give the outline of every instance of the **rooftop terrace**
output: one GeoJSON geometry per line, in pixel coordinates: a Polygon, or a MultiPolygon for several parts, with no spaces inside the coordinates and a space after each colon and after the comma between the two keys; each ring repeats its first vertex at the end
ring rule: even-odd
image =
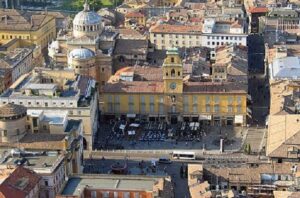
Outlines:
{"type": "Polygon", "coordinates": [[[61,194],[64,195],[80,195],[80,193],[84,188],[103,189],[110,190],[108,189],[115,190],[125,190],[148,191],[153,191],[153,187],[163,178],[156,177],[152,177],[140,176],[141,177],[133,176],[108,175],[87,175],[83,176],[75,176],[70,178],[64,188],[61,194]]]}

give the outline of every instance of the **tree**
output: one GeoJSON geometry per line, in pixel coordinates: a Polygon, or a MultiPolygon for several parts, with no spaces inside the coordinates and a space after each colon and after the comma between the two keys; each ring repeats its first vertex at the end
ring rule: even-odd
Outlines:
{"type": "Polygon", "coordinates": [[[244,153],[249,154],[251,154],[251,145],[249,144],[245,144],[244,147],[244,153]]]}
{"type": "MultiPolygon", "coordinates": [[[[70,10],[74,10],[78,11],[83,10],[83,6],[85,2],[85,0],[64,0],[64,4],[63,5],[64,9],[70,10]]],[[[100,0],[89,0],[88,2],[90,6],[90,9],[96,11],[98,11],[102,6],[102,1],[100,0]]]]}

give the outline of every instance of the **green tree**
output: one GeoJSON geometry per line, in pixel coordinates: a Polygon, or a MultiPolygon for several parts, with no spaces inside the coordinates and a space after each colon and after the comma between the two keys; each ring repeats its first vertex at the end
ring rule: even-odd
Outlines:
{"type": "Polygon", "coordinates": [[[244,153],[249,154],[251,154],[251,145],[249,144],[245,144],[244,147],[244,153]]]}
{"type": "MultiPolygon", "coordinates": [[[[83,10],[83,6],[85,2],[85,0],[64,0],[63,9],[70,10],[74,10],[78,11],[83,10]]],[[[96,11],[98,11],[102,6],[102,1],[100,0],[88,0],[89,6],[90,4],[90,9],[96,11]]]]}

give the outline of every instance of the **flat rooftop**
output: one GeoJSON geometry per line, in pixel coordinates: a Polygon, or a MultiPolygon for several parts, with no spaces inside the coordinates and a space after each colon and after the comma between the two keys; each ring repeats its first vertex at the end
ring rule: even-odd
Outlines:
{"type": "Polygon", "coordinates": [[[62,155],[56,152],[50,151],[49,152],[43,151],[34,151],[26,150],[22,152],[23,157],[19,157],[16,153],[15,155],[11,155],[12,148],[1,148],[0,151],[1,160],[0,161],[0,168],[10,166],[13,167],[17,166],[17,162],[25,159],[27,160],[22,162],[23,166],[32,170],[45,169],[50,169],[55,168],[55,166],[59,161],[63,159],[62,155]]]}
{"type": "Polygon", "coordinates": [[[285,79],[283,78],[290,79],[298,79],[300,75],[300,57],[287,57],[283,58],[275,59],[269,68],[270,70],[270,78],[273,79],[285,79]]]}
{"type": "Polygon", "coordinates": [[[70,177],[61,194],[62,195],[80,195],[80,192],[85,188],[101,189],[124,190],[149,191],[153,191],[153,187],[163,178],[159,177],[134,176],[112,175],[87,175],[85,176],[78,176],[70,177]]]}

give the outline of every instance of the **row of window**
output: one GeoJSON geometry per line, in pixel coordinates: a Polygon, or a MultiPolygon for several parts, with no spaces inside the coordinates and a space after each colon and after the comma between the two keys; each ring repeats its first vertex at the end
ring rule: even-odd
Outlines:
{"type": "MultiPolygon", "coordinates": [[[[182,42],[179,41],[169,40],[169,44],[171,45],[173,44],[178,45],[182,44],[183,45],[189,44],[191,46],[195,45],[193,46],[199,46],[200,44],[199,40],[198,42],[197,40],[194,44],[193,41],[189,41],[187,44],[185,41],[180,41],[182,42]]],[[[155,38],[153,42],[155,44],[157,44],[157,40],[155,38]]],[[[163,40],[161,40],[161,44],[165,44],[165,41],[163,40]]]]}
{"type": "MultiPolygon", "coordinates": [[[[7,130],[3,130],[2,133],[2,135],[3,137],[7,137],[8,131],[7,130]]],[[[19,129],[15,129],[16,135],[20,135],[20,130],[19,129]]]]}
{"type": "MultiPolygon", "coordinates": [[[[110,192],[108,191],[99,192],[97,193],[97,191],[91,191],[91,198],[100,198],[98,197],[107,198],[130,198],[131,196],[130,197],[130,192],[111,192],[112,195],[113,193],[113,196],[110,196],[110,192]],[[96,196],[98,195],[96,194],[101,194],[101,196],[96,196]]],[[[134,192],[134,194],[133,198],[140,198],[143,196],[138,192],[134,192]]]]}
{"type": "MultiPolygon", "coordinates": [[[[236,43],[234,42],[213,42],[215,41],[211,42],[208,41],[207,44],[207,46],[213,45],[212,46],[218,45],[217,46],[226,44],[226,45],[230,43],[236,43]]],[[[239,45],[242,45],[242,43],[240,42],[235,42],[239,45]]]]}
{"type": "MultiPolygon", "coordinates": [[[[205,98],[206,104],[211,103],[212,101],[216,104],[218,104],[220,101],[220,96],[206,96],[205,98]]],[[[129,97],[128,95],[128,104],[134,104],[134,96],[130,95],[129,97]]],[[[234,102],[234,97],[232,96],[227,96],[227,101],[230,105],[231,104],[234,102]]],[[[236,102],[239,104],[243,103],[242,102],[242,97],[240,96],[236,96],[236,102]]],[[[183,103],[186,104],[187,104],[189,100],[189,96],[183,96],[183,103]]],[[[193,97],[192,95],[193,101],[193,103],[198,103],[198,97],[199,96],[195,95],[193,97]]],[[[141,96],[140,99],[140,103],[143,104],[145,103],[145,96],[141,96]]],[[[115,103],[120,103],[120,96],[115,96],[115,103]]],[[[150,104],[154,104],[154,96],[149,96],[150,102],[150,104]]],[[[112,97],[110,94],[108,97],[108,102],[111,103],[113,102],[112,97]]],[[[159,101],[161,103],[165,102],[164,101],[164,97],[162,96],[160,96],[159,101]]]]}
{"type": "MultiPolygon", "coordinates": [[[[168,34],[170,38],[184,38],[182,39],[188,38],[193,39],[191,38],[198,39],[199,39],[199,35],[194,36],[190,35],[186,35],[172,34],[168,34]]],[[[161,36],[163,38],[166,36],[163,34],[153,34],[154,37],[161,36]]]]}
{"type": "MultiPolygon", "coordinates": [[[[34,105],[44,105],[42,106],[47,107],[49,106],[48,102],[41,103],[39,102],[31,103],[33,102],[27,102],[28,107],[29,106],[34,105]]],[[[63,102],[60,103],[52,102],[52,105],[55,105],[53,106],[58,105],[65,106],[65,103],[63,102]]],[[[20,101],[18,104],[19,104],[20,105],[25,105],[24,103],[20,101]]],[[[73,106],[73,103],[71,102],[67,105],[73,106]]],[[[17,104],[17,103],[15,103],[13,100],[12,102],[8,102],[10,103],[13,104],[17,104]]],[[[2,102],[3,105],[7,103],[7,102],[3,101],[5,102],[2,102]]]]}
{"type": "Polygon", "coordinates": [[[214,72],[219,73],[224,73],[225,72],[225,68],[220,68],[216,67],[215,69],[214,67],[214,72]]]}
{"type": "Polygon", "coordinates": [[[241,41],[242,39],[242,37],[232,36],[207,36],[207,38],[208,40],[213,39],[220,40],[218,39],[223,40],[225,39],[226,40],[237,40],[241,41]]]}
{"type": "MultiPolygon", "coordinates": [[[[237,113],[242,113],[242,106],[240,105],[235,106],[235,107],[232,105],[230,105],[226,107],[221,107],[218,105],[210,106],[212,105],[205,105],[205,110],[203,107],[204,112],[211,113],[213,113],[211,112],[217,113],[221,112],[221,108],[224,108],[225,111],[229,113],[233,113],[235,108],[237,113]]],[[[108,106],[108,112],[116,112],[116,113],[120,112],[120,104],[116,104],[110,103],[108,106]]],[[[135,113],[134,104],[129,104],[128,107],[128,112],[130,113],[135,113]]],[[[199,106],[196,104],[192,105],[193,113],[197,113],[201,111],[199,111],[199,106]]],[[[146,104],[141,104],[140,107],[140,112],[142,113],[146,113],[146,104]]],[[[159,113],[161,113],[161,114],[165,112],[165,109],[164,104],[159,104],[159,113]]],[[[155,111],[155,104],[150,104],[149,107],[149,112],[154,113],[155,111]]],[[[186,112],[190,112],[189,109],[189,105],[184,104],[183,107],[183,111],[186,112]]],[[[176,105],[172,105],[171,108],[172,112],[176,112],[176,105]]]]}
{"type": "MultiPolygon", "coordinates": [[[[211,106],[210,105],[206,105],[205,108],[205,112],[209,113],[213,112],[211,111],[213,110],[214,113],[218,113],[222,111],[219,109],[221,109],[219,105],[214,105],[212,110],[211,106]]],[[[226,107],[224,107],[224,110],[228,113],[233,113],[234,111],[234,106],[230,105],[226,107]]],[[[193,113],[197,113],[199,112],[198,107],[198,105],[193,105],[192,108],[193,113]]],[[[189,107],[188,105],[184,105],[183,107],[183,111],[186,113],[191,112],[189,111],[189,107]]],[[[239,104],[237,107],[236,105],[236,112],[238,113],[242,113],[242,108],[239,104]]]]}
{"type": "MultiPolygon", "coordinates": [[[[211,103],[213,101],[216,105],[217,104],[220,102],[220,96],[214,96],[212,101],[212,98],[211,96],[206,96],[205,100],[206,102],[206,104],[211,103]]],[[[234,97],[232,96],[227,96],[227,101],[230,105],[231,104],[234,102],[234,97]]],[[[241,104],[242,100],[242,97],[241,96],[237,96],[236,98],[236,102],[239,104],[241,104]]],[[[183,98],[184,104],[187,104],[189,99],[189,96],[184,96],[184,100],[183,98]]],[[[197,103],[198,99],[198,96],[193,96],[193,103],[197,103]]]]}
{"type": "Polygon", "coordinates": [[[22,39],[26,39],[28,40],[31,38],[28,36],[24,36],[18,35],[20,36],[14,35],[15,36],[11,35],[2,35],[2,37],[0,37],[4,40],[5,38],[6,40],[16,38],[22,39]]]}
{"type": "Polygon", "coordinates": [[[88,25],[90,26],[86,25],[74,25],[74,29],[78,31],[87,31],[85,32],[93,31],[97,31],[101,29],[101,26],[99,25],[88,25]]]}

